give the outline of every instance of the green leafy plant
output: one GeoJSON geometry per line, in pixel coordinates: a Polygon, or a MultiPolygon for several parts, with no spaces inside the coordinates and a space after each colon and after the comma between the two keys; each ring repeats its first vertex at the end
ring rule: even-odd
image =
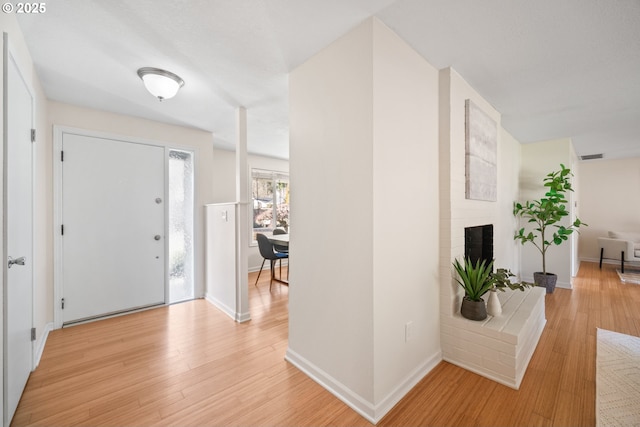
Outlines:
{"type": "Polygon", "coordinates": [[[498,268],[492,275],[493,285],[492,290],[499,290],[503,293],[507,287],[512,290],[517,290],[524,291],[525,288],[534,286],[534,284],[532,283],[521,281],[523,282],[512,282],[511,278],[516,276],[509,270],[502,268],[498,268]]]}
{"type": "Polygon", "coordinates": [[[528,242],[532,243],[542,255],[542,272],[546,276],[546,255],[548,248],[552,245],[559,245],[566,241],[571,234],[581,226],[588,226],[577,218],[571,225],[567,227],[558,223],[569,214],[567,207],[568,202],[564,195],[569,191],[573,191],[570,180],[573,173],[561,163],[561,170],[549,173],[543,181],[547,191],[544,197],[539,200],[527,201],[522,204],[518,202],[514,203],[513,214],[517,217],[523,218],[534,224],[534,231],[525,232],[525,227],[518,230],[514,236],[514,240],[519,240],[523,245],[528,242]]]}
{"type": "Polygon", "coordinates": [[[534,285],[526,282],[512,282],[510,277],[516,277],[509,269],[499,268],[492,272],[494,262],[493,260],[487,264],[485,260],[482,261],[478,260],[474,264],[471,260],[466,258],[463,265],[455,258],[453,265],[459,277],[456,280],[464,290],[467,298],[474,301],[480,301],[482,296],[487,292],[493,289],[503,291],[507,288],[514,290],[517,289],[523,291],[527,287],[534,285]]]}

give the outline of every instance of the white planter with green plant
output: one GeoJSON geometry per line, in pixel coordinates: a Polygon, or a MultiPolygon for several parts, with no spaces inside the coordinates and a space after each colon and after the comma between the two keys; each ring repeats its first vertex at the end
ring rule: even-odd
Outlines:
{"type": "MultiPolygon", "coordinates": [[[[467,258],[462,265],[456,258],[453,264],[458,276],[456,280],[465,291],[461,307],[461,315],[466,318],[472,320],[484,320],[487,316],[487,308],[483,299],[483,295],[490,291],[495,292],[498,290],[503,291],[507,288],[514,290],[517,289],[523,291],[527,287],[532,286],[532,284],[524,282],[512,282],[511,278],[516,276],[510,270],[502,268],[497,269],[493,272],[494,261],[493,260],[487,264],[485,260],[482,261],[478,260],[474,263],[467,258]]],[[[492,315],[499,314],[498,311],[494,311],[492,315]]]]}

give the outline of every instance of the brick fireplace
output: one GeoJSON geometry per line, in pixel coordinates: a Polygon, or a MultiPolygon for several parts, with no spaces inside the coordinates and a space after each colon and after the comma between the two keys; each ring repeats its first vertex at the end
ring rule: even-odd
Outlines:
{"type": "Polygon", "coordinates": [[[518,275],[520,263],[520,246],[512,239],[518,224],[512,213],[513,201],[519,199],[520,144],[500,127],[500,114],[454,71],[449,69],[440,71],[440,118],[441,126],[439,158],[440,162],[440,245],[442,253],[440,268],[440,321],[442,357],[447,361],[513,388],[519,387],[545,324],[545,290],[541,288],[529,288],[524,292],[516,291],[498,292],[502,306],[502,315],[479,321],[466,320],[460,314],[460,306],[464,292],[455,279],[452,264],[455,259],[462,261],[466,255],[474,259],[495,259],[494,268],[508,268],[518,275]],[[465,99],[470,99],[498,124],[497,156],[497,199],[493,201],[467,199],[465,191],[465,99]]]}

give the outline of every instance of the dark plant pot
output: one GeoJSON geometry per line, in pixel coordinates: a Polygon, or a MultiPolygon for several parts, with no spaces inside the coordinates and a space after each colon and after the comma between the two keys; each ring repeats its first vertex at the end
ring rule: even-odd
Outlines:
{"type": "Polygon", "coordinates": [[[461,309],[461,315],[467,319],[479,321],[487,318],[487,314],[485,301],[482,299],[479,301],[474,301],[470,299],[465,295],[462,302],[461,309]]]}
{"type": "Polygon", "coordinates": [[[555,289],[557,280],[557,275],[552,273],[547,273],[545,274],[541,272],[534,272],[534,282],[537,286],[546,287],[546,293],[549,294],[553,293],[555,289]]]}

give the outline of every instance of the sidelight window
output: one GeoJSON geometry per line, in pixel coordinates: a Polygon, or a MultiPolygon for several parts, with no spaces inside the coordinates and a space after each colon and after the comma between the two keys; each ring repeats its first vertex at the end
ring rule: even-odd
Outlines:
{"type": "Polygon", "coordinates": [[[194,196],[193,155],[189,152],[170,150],[169,155],[169,278],[170,302],[173,303],[194,298],[194,263],[193,240],[194,196]]]}

